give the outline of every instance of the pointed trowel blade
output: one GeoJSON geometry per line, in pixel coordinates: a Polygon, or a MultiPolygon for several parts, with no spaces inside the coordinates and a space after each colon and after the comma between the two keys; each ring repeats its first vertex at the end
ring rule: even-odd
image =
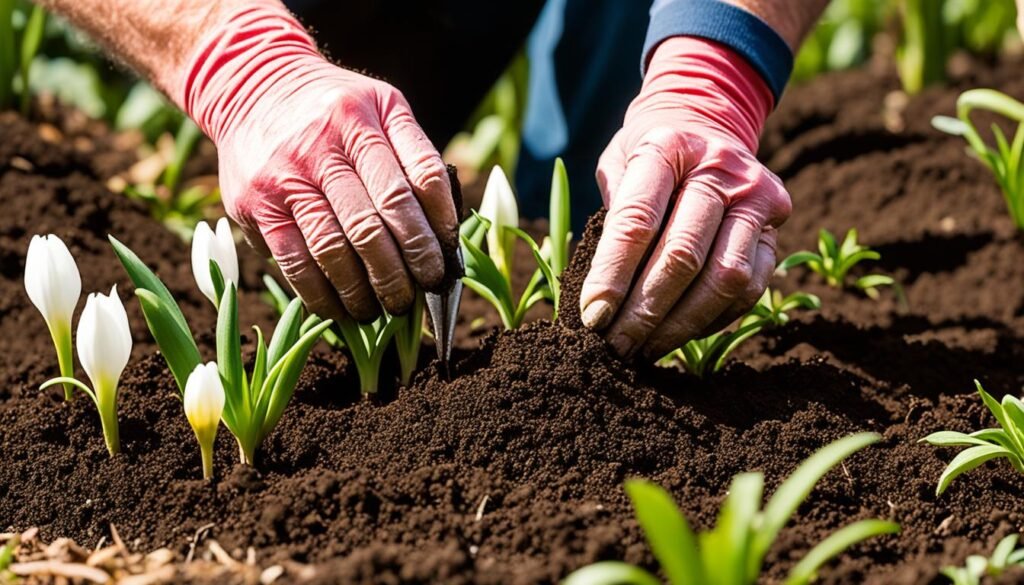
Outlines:
{"type": "MultiPolygon", "coordinates": [[[[447,375],[451,355],[456,321],[463,291],[463,284],[461,278],[455,280],[447,293],[442,294],[426,293],[426,301],[432,324],[438,358],[442,363],[447,375]]],[[[457,249],[457,254],[460,265],[464,265],[461,249],[457,249]]]]}

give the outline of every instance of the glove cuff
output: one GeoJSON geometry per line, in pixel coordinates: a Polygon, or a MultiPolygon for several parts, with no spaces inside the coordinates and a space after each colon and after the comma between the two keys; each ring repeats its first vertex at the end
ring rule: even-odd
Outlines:
{"type": "Polygon", "coordinates": [[[247,4],[205,35],[197,50],[189,60],[181,90],[175,98],[179,105],[216,144],[237,120],[246,115],[259,97],[270,92],[282,78],[294,74],[294,70],[304,61],[324,62],[312,38],[298,21],[278,2],[269,0],[247,4]]]}
{"type": "Polygon", "coordinates": [[[653,53],[640,96],[649,96],[654,103],[659,95],[686,96],[690,111],[740,139],[751,152],[756,152],[759,138],[765,120],[772,109],[774,101],[773,93],[766,82],[745,59],[725,45],[701,38],[683,36],[665,39],[653,53]]]}

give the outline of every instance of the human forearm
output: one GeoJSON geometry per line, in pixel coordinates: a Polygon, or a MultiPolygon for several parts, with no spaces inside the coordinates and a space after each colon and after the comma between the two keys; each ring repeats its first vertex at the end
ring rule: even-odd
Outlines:
{"type": "MultiPolygon", "coordinates": [[[[747,11],[759,17],[775,30],[795,52],[799,47],[806,35],[817,21],[827,5],[829,0],[722,0],[747,11]]],[[[1024,3],[1024,0],[1018,0],[1018,4],[1024,3]]]]}
{"type": "Polygon", "coordinates": [[[281,5],[277,0],[220,0],[213,2],[206,0],[38,0],[46,9],[63,16],[98,42],[114,57],[122,61],[145,77],[174,100],[180,100],[188,61],[198,47],[206,31],[212,30],[243,5],[259,3],[281,5]]]}

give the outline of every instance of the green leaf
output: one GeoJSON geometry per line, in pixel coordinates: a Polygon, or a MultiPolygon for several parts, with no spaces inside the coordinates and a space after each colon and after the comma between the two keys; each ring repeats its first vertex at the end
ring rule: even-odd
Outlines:
{"type": "Polygon", "coordinates": [[[270,298],[271,303],[279,314],[283,314],[292,300],[290,296],[270,274],[264,274],[263,281],[265,287],[270,298]]]}
{"type": "Polygon", "coordinates": [[[1001,446],[994,445],[972,447],[961,452],[948,464],[940,477],[935,496],[941,495],[956,477],[971,470],[992,459],[1003,457],[1013,457],[1014,453],[1001,446]]]}
{"type": "Polygon", "coordinates": [[[813,580],[819,568],[834,557],[839,555],[849,547],[866,539],[884,534],[894,534],[900,532],[900,527],[897,523],[873,519],[856,522],[837,531],[814,547],[790,572],[784,585],[805,585],[813,580]]]}
{"type": "MultiPolygon", "coordinates": [[[[834,259],[838,257],[838,245],[832,233],[825,229],[821,229],[819,232],[819,239],[818,244],[820,256],[823,260],[830,259],[834,259]]],[[[846,237],[849,238],[849,231],[846,237]]]]}
{"type": "Polygon", "coordinates": [[[485,297],[500,311],[504,311],[510,316],[515,313],[510,285],[493,260],[468,238],[463,235],[462,240],[465,255],[465,272],[464,283],[480,293],[483,288],[490,292],[485,297]]]}
{"type": "Polygon", "coordinates": [[[303,324],[302,313],[302,302],[296,298],[289,303],[278,322],[273,333],[269,346],[267,360],[268,368],[272,369],[285,354],[296,342],[300,336],[300,330],[303,324]]]}
{"type": "Polygon", "coordinates": [[[855,287],[861,290],[867,290],[882,286],[890,286],[895,284],[895,280],[891,277],[885,275],[875,274],[869,274],[858,279],[854,284],[855,287]]]}
{"type": "Polygon", "coordinates": [[[21,114],[27,117],[31,101],[30,82],[30,73],[32,62],[41,44],[45,28],[47,14],[41,5],[34,3],[23,31],[21,47],[20,64],[21,86],[21,114]]]}
{"type": "Polygon", "coordinates": [[[958,118],[940,115],[934,116],[931,120],[931,125],[936,129],[942,132],[955,136],[962,136],[966,134],[968,130],[967,124],[958,118]]]}
{"type": "Polygon", "coordinates": [[[82,382],[72,377],[61,376],[48,380],[40,386],[40,391],[58,384],[64,384],[73,386],[81,390],[89,396],[95,404],[99,407],[98,399],[92,389],[82,382]]]}
{"type": "MultiPolygon", "coordinates": [[[[629,564],[617,561],[602,561],[576,570],[562,581],[562,585],[662,585],[658,579],[643,569],[629,564]]],[[[682,582],[680,585],[689,585],[682,582]]]]}
{"type": "Polygon", "coordinates": [[[950,431],[940,431],[929,435],[919,440],[937,446],[960,446],[989,445],[991,443],[982,439],[958,432],[950,431]]]}
{"type": "Polygon", "coordinates": [[[190,119],[186,117],[182,121],[174,140],[175,149],[173,157],[163,172],[162,183],[172,194],[177,192],[182,172],[186,163],[191,156],[202,134],[198,126],[190,119]]]}
{"type": "Polygon", "coordinates": [[[1012,421],[1004,411],[1002,405],[983,389],[979,381],[975,380],[976,388],[982,398],[983,402],[997,420],[1014,446],[1013,450],[1019,453],[1024,453],[1024,444],[1012,426],[1012,421]]]}
{"type": "Polygon", "coordinates": [[[310,351],[322,334],[331,324],[332,320],[326,320],[315,327],[299,338],[296,342],[278,362],[267,376],[267,381],[260,393],[257,404],[257,412],[261,413],[262,423],[260,427],[260,438],[265,438],[276,426],[293,394],[298,378],[306,364],[310,351]],[[267,384],[273,384],[267,389],[267,384]]]}
{"type": "Polygon", "coordinates": [[[808,251],[801,251],[791,255],[782,261],[777,268],[777,270],[783,273],[794,267],[811,262],[821,262],[823,258],[819,255],[808,251]]]}
{"type": "Polygon", "coordinates": [[[702,534],[700,550],[704,567],[715,567],[715,581],[719,583],[749,583],[756,579],[757,574],[748,574],[748,553],[754,526],[762,501],[764,478],[762,473],[742,473],[734,477],[727,497],[720,510],[717,523],[713,531],[702,534]]]}
{"type": "Polygon", "coordinates": [[[762,515],[762,523],[755,535],[750,557],[749,574],[755,574],[756,570],[778,533],[802,501],[807,497],[814,486],[827,472],[853,453],[877,441],[882,437],[875,433],[864,432],[851,435],[835,441],[818,450],[803,462],[778,488],[767,504],[762,515]]]}
{"type": "Polygon", "coordinates": [[[178,305],[163,282],[145,265],[133,251],[112,236],[108,236],[116,254],[137,289],[145,289],[159,297],[181,329],[188,331],[188,325],[178,305]]]}
{"type": "Polygon", "coordinates": [[[1009,558],[1014,551],[1019,538],[1019,534],[1010,534],[1002,539],[998,544],[988,561],[989,565],[995,569],[1001,571],[1007,567],[1009,563],[1009,558]]]}
{"type": "Polygon", "coordinates": [[[550,268],[555,276],[560,276],[568,264],[571,212],[569,182],[565,166],[563,160],[559,157],[555,159],[551,188],[549,219],[549,233],[552,245],[551,252],[550,268]]]}
{"type": "Polygon", "coordinates": [[[252,397],[258,394],[264,383],[267,373],[267,348],[262,330],[257,326],[253,326],[257,336],[256,343],[256,354],[251,379],[249,386],[251,396],[250,398],[252,403],[256,402],[252,397]]]}
{"type": "Polygon", "coordinates": [[[638,522],[643,530],[654,555],[670,583],[678,585],[704,583],[704,573],[695,536],[671,497],[663,488],[652,483],[641,480],[627,480],[625,489],[633,504],[638,522]]]}
{"type": "Polygon", "coordinates": [[[552,292],[553,300],[556,315],[557,315],[560,292],[560,284],[555,269],[545,261],[540,249],[532,237],[520,228],[507,227],[506,229],[510,231],[516,236],[527,244],[531,251],[537,264],[538,268],[543,275],[549,286],[552,292]]]}
{"type": "Polygon", "coordinates": [[[218,299],[218,308],[219,306],[219,299],[223,298],[225,284],[222,272],[215,260],[211,259],[209,262],[209,267],[212,283],[214,288],[215,298],[218,299]]]}
{"type": "Polygon", "coordinates": [[[245,391],[244,371],[241,358],[240,335],[238,320],[237,295],[234,283],[229,282],[221,298],[219,305],[216,334],[217,356],[217,363],[227,400],[237,406],[242,405],[242,416],[251,411],[251,404],[245,391]]]}
{"type": "Polygon", "coordinates": [[[179,397],[183,396],[185,385],[190,374],[201,362],[201,356],[190,331],[176,317],[181,315],[180,310],[172,300],[170,304],[161,296],[145,288],[136,288],[135,293],[139,300],[147,325],[163,356],[174,378],[179,390],[179,397]]]}

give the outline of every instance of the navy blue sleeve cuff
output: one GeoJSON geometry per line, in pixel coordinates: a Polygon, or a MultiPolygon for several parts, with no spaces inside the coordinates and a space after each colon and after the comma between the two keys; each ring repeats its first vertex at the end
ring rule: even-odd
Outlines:
{"type": "Polygon", "coordinates": [[[665,39],[675,36],[690,36],[704,38],[728,46],[744,58],[765,80],[778,103],[793,68],[793,53],[779,34],[758,17],[738,7],[719,0],[655,0],[651,8],[651,17],[642,55],[641,74],[645,73],[652,51],[665,39]]]}

